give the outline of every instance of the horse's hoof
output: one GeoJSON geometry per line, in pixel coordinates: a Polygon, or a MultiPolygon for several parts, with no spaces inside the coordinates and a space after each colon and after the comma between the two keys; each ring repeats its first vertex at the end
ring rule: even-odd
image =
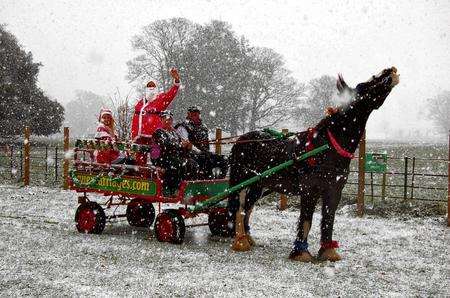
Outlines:
{"type": "Polygon", "coordinates": [[[251,249],[251,245],[247,236],[248,235],[244,235],[241,237],[236,237],[232,245],[232,250],[237,251],[241,251],[241,252],[245,251],[249,251],[251,249]]]}
{"type": "Polygon", "coordinates": [[[247,234],[246,237],[250,245],[251,246],[255,246],[256,244],[254,240],[251,236],[252,235],[247,234]]]}
{"type": "Polygon", "coordinates": [[[334,248],[324,249],[321,248],[319,251],[318,256],[318,260],[321,261],[328,261],[333,262],[340,261],[342,258],[336,251],[334,248]]]}
{"type": "Polygon", "coordinates": [[[302,251],[300,252],[292,251],[289,256],[289,259],[296,261],[307,263],[313,262],[315,261],[313,257],[309,252],[310,251],[302,251]]]}

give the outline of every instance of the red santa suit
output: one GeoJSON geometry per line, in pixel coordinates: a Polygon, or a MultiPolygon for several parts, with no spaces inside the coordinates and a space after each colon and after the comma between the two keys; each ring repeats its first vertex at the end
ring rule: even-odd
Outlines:
{"type": "MultiPolygon", "coordinates": [[[[117,141],[117,136],[111,128],[107,126],[100,122],[95,133],[95,139],[103,141],[111,144],[117,141]]],[[[96,163],[102,163],[111,164],[111,162],[118,158],[120,154],[120,152],[111,148],[109,149],[103,149],[97,150],[93,153],[96,157],[96,163]]],[[[112,115],[111,111],[106,109],[102,109],[99,116],[99,121],[104,114],[108,114],[112,115]]]]}
{"type": "Polygon", "coordinates": [[[135,110],[132,121],[131,138],[133,142],[141,144],[148,144],[149,140],[154,132],[159,128],[161,128],[161,122],[159,114],[164,110],[166,110],[177,94],[180,83],[176,81],[168,92],[155,95],[153,99],[149,100],[143,96],[135,105],[135,110]]]}

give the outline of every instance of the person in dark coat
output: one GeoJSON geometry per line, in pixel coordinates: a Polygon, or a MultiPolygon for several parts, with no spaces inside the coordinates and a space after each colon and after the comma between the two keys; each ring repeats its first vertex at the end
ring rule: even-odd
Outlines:
{"type": "Polygon", "coordinates": [[[191,144],[201,151],[206,152],[210,151],[209,145],[208,128],[203,123],[201,117],[200,108],[193,106],[188,108],[186,120],[176,125],[175,128],[179,134],[184,140],[188,140],[191,144]]]}
{"type": "Polygon", "coordinates": [[[163,181],[164,187],[171,192],[175,191],[178,187],[182,179],[189,180],[193,180],[197,178],[198,166],[195,161],[191,159],[189,153],[192,149],[192,144],[188,141],[183,140],[176,131],[173,126],[173,114],[169,111],[164,111],[160,113],[162,127],[153,132],[153,141],[159,146],[160,152],[160,156],[154,160],[154,164],[164,170],[163,181]]]}
{"type": "Polygon", "coordinates": [[[207,126],[202,123],[200,108],[196,106],[188,107],[188,110],[186,120],[176,125],[175,128],[182,139],[192,144],[192,151],[191,156],[197,163],[200,169],[199,179],[225,178],[228,168],[227,160],[222,156],[210,152],[208,130],[207,126]]]}

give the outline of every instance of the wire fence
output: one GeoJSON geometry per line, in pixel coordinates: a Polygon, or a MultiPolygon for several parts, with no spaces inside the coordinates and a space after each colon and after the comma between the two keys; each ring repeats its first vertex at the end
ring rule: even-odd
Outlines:
{"type": "MultiPolygon", "coordinates": [[[[367,151],[374,152],[387,152],[387,169],[385,173],[365,173],[365,199],[373,203],[374,199],[392,199],[447,202],[448,196],[448,158],[444,158],[448,152],[448,148],[443,144],[436,145],[416,144],[397,144],[369,143],[367,147],[367,151]],[[401,156],[402,153],[410,155],[408,156],[401,156]]],[[[343,196],[351,198],[356,198],[358,189],[358,159],[353,159],[350,165],[350,172],[347,183],[343,191],[343,196]]],[[[224,145],[221,152],[230,153],[232,145],[224,145]]],[[[356,151],[354,156],[358,156],[358,151],[356,151]]]]}
{"type": "MultiPolygon", "coordinates": [[[[447,169],[448,159],[438,158],[398,157],[388,157],[387,164],[387,171],[384,173],[365,173],[365,197],[372,201],[376,198],[383,199],[419,200],[426,201],[447,201],[448,191],[448,171],[447,169]]],[[[356,196],[358,185],[358,161],[352,161],[350,175],[346,187],[344,188],[343,195],[348,196],[356,196]]]]}
{"type": "MultiPolygon", "coordinates": [[[[63,165],[64,153],[62,147],[55,145],[35,146],[31,145],[30,156],[30,182],[33,185],[60,186],[63,180],[63,165]]],[[[23,182],[24,170],[24,150],[22,145],[0,145],[0,181],[11,184],[20,184],[23,182]]]]}
{"type": "MultiPolygon", "coordinates": [[[[379,199],[389,199],[440,201],[446,201],[448,193],[448,159],[442,158],[442,154],[429,154],[425,157],[387,156],[387,171],[383,173],[365,173],[365,197],[370,200],[379,199]]],[[[32,145],[30,153],[30,184],[35,185],[41,185],[59,187],[63,184],[63,166],[64,154],[62,146],[54,145],[32,145]]],[[[0,183],[19,184],[23,182],[24,166],[23,145],[0,145],[0,183]]],[[[349,197],[356,197],[358,186],[358,160],[352,160],[350,168],[350,175],[346,186],[342,195],[349,197]]],[[[221,150],[224,154],[228,153],[231,146],[226,146],[221,150]]],[[[423,152],[430,152],[421,149],[414,151],[423,152]]],[[[445,147],[440,151],[445,152],[445,147]]],[[[409,150],[410,154],[415,152],[409,150]]]]}

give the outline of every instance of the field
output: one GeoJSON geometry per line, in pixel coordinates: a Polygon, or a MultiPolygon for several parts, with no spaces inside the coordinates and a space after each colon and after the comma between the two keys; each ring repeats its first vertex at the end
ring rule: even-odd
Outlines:
{"type": "MultiPolygon", "coordinates": [[[[44,295],[51,296],[80,295],[109,296],[215,296],[234,297],[239,296],[356,296],[428,296],[443,297],[449,295],[448,289],[449,239],[444,217],[423,217],[381,218],[377,216],[367,216],[361,219],[354,217],[354,207],[350,205],[340,209],[336,218],[335,237],[341,244],[340,252],[345,259],[339,263],[306,264],[289,261],[287,257],[294,236],[298,212],[292,209],[281,212],[273,204],[257,207],[253,217],[253,235],[258,244],[251,252],[235,253],[230,250],[230,240],[210,236],[207,227],[188,229],[185,244],[175,245],[158,243],[150,230],[132,228],[123,221],[107,226],[102,235],[91,235],[79,234],[75,229],[73,219],[77,204],[76,194],[52,188],[40,187],[19,188],[0,184],[0,296],[44,295]]],[[[318,245],[320,213],[316,213],[309,241],[312,253],[317,253],[318,245]]]]}

